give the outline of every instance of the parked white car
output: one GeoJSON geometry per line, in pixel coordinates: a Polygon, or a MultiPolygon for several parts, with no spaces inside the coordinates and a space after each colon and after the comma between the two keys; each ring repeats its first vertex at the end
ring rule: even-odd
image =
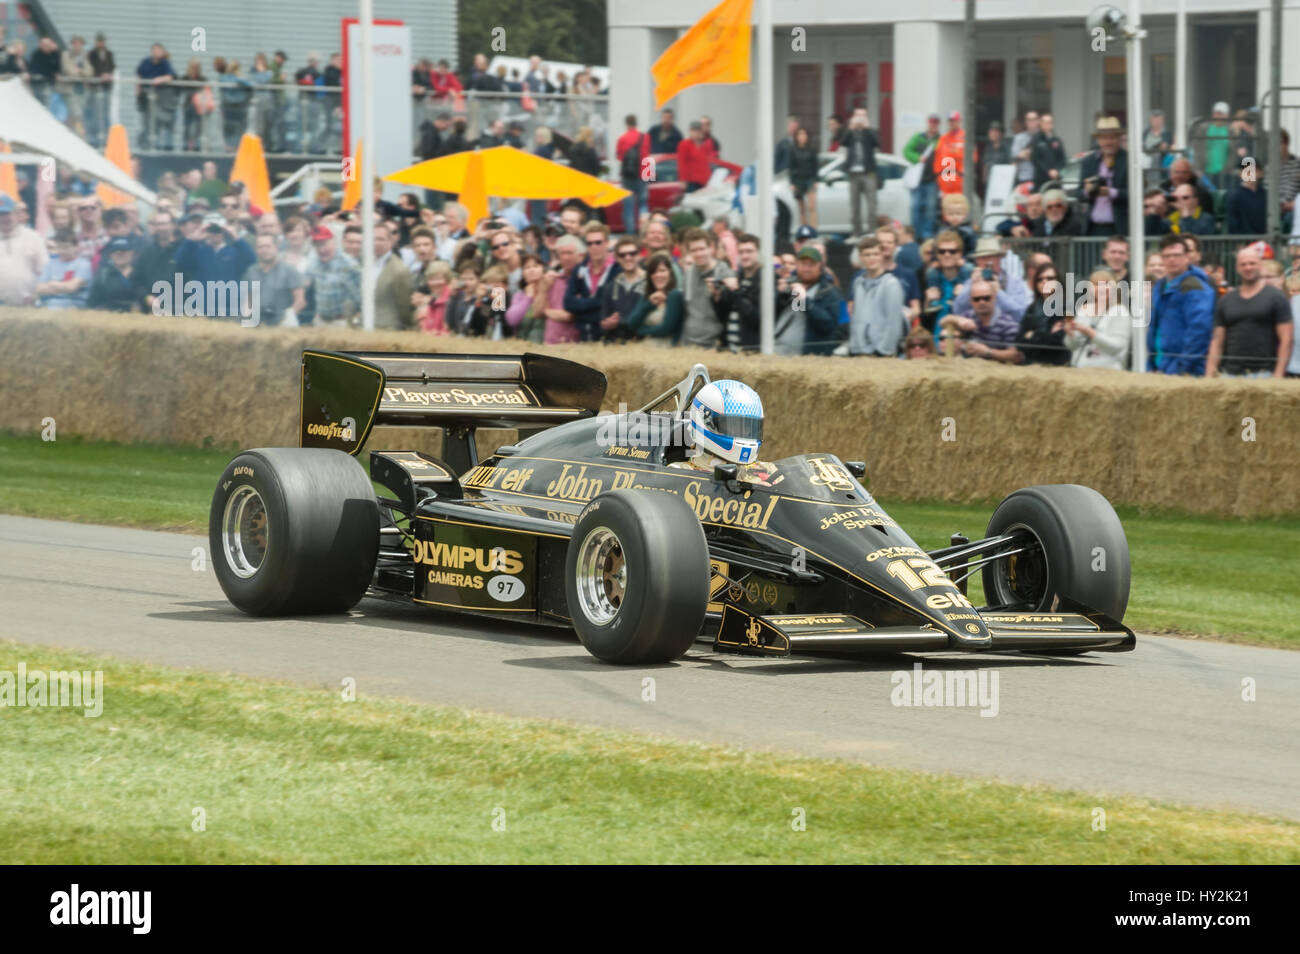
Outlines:
{"type": "MultiPolygon", "coordinates": [[[[850,191],[847,176],[841,169],[848,154],[843,150],[820,154],[819,180],[816,192],[817,229],[821,234],[834,233],[851,234],[852,218],[849,200],[850,191]]],[[[876,152],[878,182],[875,215],[884,215],[903,223],[910,223],[910,193],[901,180],[908,163],[899,155],[876,152]]],[[[775,177],[774,192],[777,200],[776,229],[778,240],[788,240],[793,230],[804,224],[787,175],[784,171],[775,177]]]]}

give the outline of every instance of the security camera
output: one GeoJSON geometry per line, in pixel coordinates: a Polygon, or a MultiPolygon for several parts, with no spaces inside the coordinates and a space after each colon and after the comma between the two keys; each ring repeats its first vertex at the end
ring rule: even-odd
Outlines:
{"type": "Polygon", "coordinates": [[[1087,16],[1086,23],[1087,32],[1091,35],[1099,28],[1104,30],[1108,38],[1113,38],[1123,32],[1127,22],[1127,15],[1115,6],[1103,5],[1096,8],[1087,16]]]}

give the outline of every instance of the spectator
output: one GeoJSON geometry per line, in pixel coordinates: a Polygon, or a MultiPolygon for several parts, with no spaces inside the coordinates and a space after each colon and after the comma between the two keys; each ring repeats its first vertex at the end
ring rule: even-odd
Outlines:
{"type": "Polygon", "coordinates": [[[549,345],[565,342],[575,342],[580,340],[580,332],[565,304],[570,281],[586,255],[587,249],[581,238],[571,234],[565,234],[557,239],[555,247],[557,262],[551,265],[545,277],[548,281],[547,294],[546,323],[544,343],[549,345]]]}
{"type": "Polygon", "coordinates": [[[1168,234],[1170,227],[1168,219],[1168,203],[1165,192],[1158,187],[1147,190],[1143,200],[1145,227],[1145,234],[1149,237],[1157,237],[1168,234]]]}
{"type": "Polygon", "coordinates": [[[443,59],[438,61],[429,74],[430,94],[434,101],[442,104],[448,99],[463,93],[463,87],[459,79],[451,69],[448,61],[443,59]]]}
{"type": "Polygon", "coordinates": [[[471,236],[466,227],[469,211],[461,204],[457,202],[445,203],[442,211],[445,218],[447,234],[439,245],[437,254],[439,258],[450,263],[454,260],[458,243],[471,236]]]}
{"type": "Polygon", "coordinates": [[[823,255],[815,248],[807,245],[796,254],[795,281],[789,281],[783,276],[777,284],[776,320],[774,329],[775,353],[788,355],[807,354],[830,354],[836,346],[835,335],[844,302],[842,295],[824,266],[823,255]]]}
{"type": "Polygon", "coordinates": [[[1207,210],[1213,208],[1216,188],[1206,176],[1196,172],[1189,160],[1181,157],[1171,162],[1169,178],[1163,182],[1161,187],[1167,194],[1169,202],[1173,202],[1174,194],[1180,185],[1189,184],[1197,191],[1200,205],[1207,210]]]}
{"type": "Polygon", "coordinates": [[[510,329],[506,319],[506,313],[508,309],[509,293],[507,286],[508,274],[503,265],[493,265],[484,271],[482,281],[483,287],[473,319],[471,333],[476,336],[481,335],[495,341],[507,337],[510,329]]]}
{"type": "Polygon", "coordinates": [[[358,265],[347,256],[339,253],[335,235],[328,227],[321,225],[313,231],[312,238],[316,261],[308,273],[315,295],[315,315],[317,324],[335,326],[355,325],[361,309],[361,275],[358,265]]]}
{"type": "MultiPolygon", "coordinates": [[[[1033,300],[1033,292],[1025,281],[1023,261],[1012,249],[1003,253],[1000,242],[992,236],[986,236],[979,239],[973,254],[974,264],[973,274],[978,274],[995,285],[997,307],[1020,321],[1033,300]]],[[[950,311],[969,317],[971,313],[968,287],[964,287],[953,296],[950,311]]]]}
{"type": "Polygon", "coordinates": [[[1103,249],[1102,256],[1106,268],[1110,273],[1114,282],[1126,282],[1129,278],[1129,272],[1128,267],[1130,255],[1128,240],[1122,236],[1112,236],[1107,241],[1103,249]]]}
{"type": "Polygon", "coordinates": [[[908,360],[925,359],[937,357],[933,336],[921,327],[911,330],[904,341],[904,355],[908,360]]]}
{"type": "Polygon", "coordinates": [[[375,311],[374,326],[376,330],[403,330],[411,327],[413,314],[412,301],[413,283],[410,270],[395,250],[392,232],[388,228],[376,227],[374,231],[374,242],[375,311]]]}
{"type": "Polygon", "coordinates": [[[1090,293],[1074,314],[1065,319],[1065,344],[1070,350],[1070,362],[1074,367],[1128,370],[1132,318],[1119,293],[1119,285],[1122,279],[1108,269],[1098,269],[1089,276],[1090,293]]]}
{"type": "Polygon", "coordinates": [[[522,263],[523,287],[511,298],[506,314],[506,321],[515,337],[537,344],[544,344],[546,296],[544,292],[546,270],[544,264],[536,254],[529,253],[523,256],[522,263]]]}
{"type": "Polygon", "coordinates": [[[110,86],[116,69],[115,56],[107,46],[105,34],[96,33],[94,44],[87,57],[93,80],[90,85],[87,106],[86,123],[89,142],[98,150],[104,145],[108,127],[110,86]]]}
{"type": "Polygon", "coordinates": [[[1211,338],[1217,296],[1212,282],[1203,270],[1190,263],[1184,238],[1176,233],[1163,237],[1159,245],[1165,274],[1154,287],[1150,323],[1147,330],[1148,369],[1167,374],[1190,374],[1199,376],[1205,373],[1205,358],[1211,338]]]}
{"type": "Polygon", "coordinates": [[[949,114],[949,128],[936,143],[933,168],[938,184],[938,191],[944,195],[960,195],[963,190],[964,162],[964,132],[961,125],[962,117],[960,111],[954,111],[949,114]]]}
{"type": "Polygon", "coordinates": [[[520,254],[520,242],[517,233],[512,229],[502,229],[492,234],[489,240],[490,264],[503,266],[507,271],[509,291],[513,294],[519,290],[522,280],[522,264],[520,254]]]}
{"type": "Polygon", "coordinates": [[[32,93],[43,105],[50,106],[50,97],[60,72],[62,55],[55,40],[49,36],[43,36],[38,41],[36,50],[30,56],[27,67],[32,93]]]}
{"type": "Polygon", "coordinates": [[[860,239],[857,248],[863,271],[854,279],[851,289],[849,339],[836,353],[888,357],[897,357],[901,342],[908,331],[909,323],[902,284],[886,269],[886,260],[880,241],[873,236],[860,239]]]}
{"type": "Polygon", "coordinates": [[[1067,156],[1062,142],[1054,130],[1054,117],[1049,113],[1043,113],[1040,120],[1040,131],[1034,145],[1033,154],[1035,174],[1035,188],[1041,190],[1049,184],[1054,187],[1060,183],[1060,171],[1067,161],[1067,156]]]}
{"type": "Polygon", "coordinates": [[[940,203],[941,222],[939,228],[955,231],[961,238],[963,243],[963,256],[969,256],[974,252],[977,237],[975,230],[969,221],[970,205],[962,193],[944,193],[940,203]]]}
{"type": "Polygon", "coordinates": [[[674,111],[670,108],[664,108],[660,114],[660,124],[653,128],[649,134],[652,154],[675,154],[683,138],[681,131],[674,124],[674,111]]]}
{"type": "Polygon", "coordinates": [[[716,239],[711,233],[697,228],[687,230],[682,240],[683,249],[689,257],[689,263],[683,271],[683,300],[685,311],[680,341],[686,345],[711,348],[719,347],[724,326],[717,309],[724,290],[724,280],[734,274],[729,266],[716,259],[716,239]]]}
{"type": "Polygon", "coordinates": [[[723,279],[723,288],[718,301],[718,310],[725,318],[725,340],[727,348],[733,352],[757,350],[760,345],[761,279],[762,264],[759,249],[759,238],[750,234],[741,234],[737,239],[738,269],[735,275],[723,279]]]}
{"type": "Polygon", "coordinates": [[[256,262],[248,268],[243,277],[246,282],[256,282],[259,289],[260,313],[258,317],[258,324],[269,326],[281,325],[294,326],[298,324],[297,315],[305,309],[305,294],[302,277],[296,269],[283,261],[274,237],[267,235],[258,235],[255,245],[256,262]]]}
{"type": "Polygon", "coordinates": [[[55,258],[50,258],[43,271],[35,290],[40,305],[47,308],[80,309],[86,306],[93,274],[90,261],[81,255],[75,233],[68,229],[62,229],[54,234],[55,258]]]}
{"type": "Polygon", "coordinates": [[[940,138],[939,126],[940,118],[938,114],[932,114],[928,117],[926,129],[915,134],[904,147],[903,156],[909,163],[921,165],[920,183],[911,191],[911,224],[917,236],[923,240],[933,236],[935,213],[938,190],[932,158],[940,138]]]}
{"type": "Polygon", "coordinates": [[[996,230],[1001,236],[1018,238],[1029,237],[1035,234],[1035,229],[1040,228],[1044,215],[1042,193],[1032,192],[1017,197],[1017,217],[1000,222],[996,230]]]}
{"type": "Polygon", "coordinates": [[[773,169],[774,175],[784,172],[789,168],[790,153],[794,146],[795,135],[800,127],[797,117],[788,116],[785,137],[776,144],[773,169]]]}
{"type": "Polygon", "coordinates": [[[1258,180],[1257,168],[1251,164],[1241,168],[1237,183],[1227,197],[1226,208],[1226,233],[1230,235],[1255,235],[1267,233],[1268,228],[1268,206],[1267,191],[1258,180]]]}
{"type": "Polygon", "coordinates": [[[1035,272],[1033,297],[1021,320],[1014,344],[1023,357],[1023,361],[1014,363],[1061,365],[1069,363],[1070,353],[1065,344],[1065,330],[1063,291],[1056,268],[1048,265],[1035,272]]]}
{"type": "Polygon", "coordinates": [[[568,152],[570,166],[577,171],[596,177],[601,175],[601,163],[598,155],[594,147],[594,133],[590,126],[580,127],[568,152]]]}
{"type": "Polygon", "coordinates": [[[101,263],[94,276],[88,298],[88,307],[92,309],[117,312],[134,312],[139,310],[138,282],[134,270],[135,249],[126,238],[118,237],[106,244],[103,250],[108,260],[101,263]]]}
{"type": "Polygon", "coordinates": [[[552,92],[553,88],[547,78],[547,72],[540,56],[532,55],[529,59],[529,69],[523,80],[523,86],[529,92],[535,94],[542,94],[552,92]]]}
{"type": "Polygon", "coordinates": [[[1219,299],[1214,310],[1213,331],[1205,364],[1205,377],[1215,376],[1260,378],[1285,376],[1292,353],[1294,331],[1290,304],[1284,292],[1265,283],[1260,273],[1261,257],[1255,248],[1247,246],[1237,253],[1238,287],[1219,299]]]}
{"type": "Polygon", "coordinates": [[[1181,184],[1175,189],[1174,196],[1175,211],[1168,217],[1169,231],[1176,234],[1189,233],[1203,235],[1214,235],[1217,231],[1213,215],[1202,208],[1198,191],[1191,184],[1181,184]]]}
{"type": "Polygon", "coordinates": [[[473,65],[466,88],[472,91],[490,93],[498,93],[503,90],[499,80],[489,72],[488,60],[485,54],[479,53],[474,56],[473,65]]]}
{"type": "Polygon", "coordinates": [[[321,85],[333,90],[324,94],[324,111],[323,124],[319,135],[323,138],[317,151],[324,152],[327,145],[329,152],[336,155],[340,153],[341,138],[337,139],[330,137],[334,120],[342,115],[342,94],[341,89],[343,82],[342,55],[335,51],[330,57],[321,77],[321,85]]]}
{"type": "Polygon", "coordinates": [[[1288,252],[1290,256],[1290,265],[1285,269],[1284,278],[1288,279],[1295,276],[1300,275],[1300,233],[1291,235],[1288,242],[1288,252]]]}
{"type": "Polygon", "coordinates": [[[685,192],[689,193],[697,190],[707,184],[711,174],[712,164],[717,157],[709,140],[705,137],[702,122],[694,121],[690,124],[688,137],[680,142],[676,150],[678,179],[684,183],[685,192]]]}
{"type": "Polygon", "coordinates": [[[646,262],[644,293],[629,315],[621,318],[620,327],[630,336],[650,339],[658,346],[669,346],[676,343],[680,335],[684,319],[683,293],[677,287],[677,281],[671,258],[661,253],[650,256],[646,262]]]}
{"type": "Polygon", "coordinates": [[[1078,199],[1087,207],[1086,224],[1086,235],[1111,235],[1122,229],[1127,231],[1128,202],[1128,183],[1127,152],[1119,148],[1120,137],[1124,134],[1119,121],[1112,117],[1104,117],[1099,120],[1094,132],[1098,148],[1084,158],[1081,169],[1078,199]]]}
{"type": "Polygon", "coordinates": [[[876,229],[874,234],[880,245],[885,269],[899,281],[904,297],[904,301],[908,314],[909,327],[917,323],[920,317],[920,303],[922,295],[918,275],[918,269],[905,266],[898,261],[899,248],[899,231],[892,226],[881,226],[876,229]]]}
{"type": "Polygon", "coordinates": [[[208,216],[203,229],[203,240],[186,240],[180,244],[174,259],[178,267],[187,277],[210,287],[211,283],[238,282],[255,259],[255,254],[247,242],[234,236],[219,215],[208,216]]]}
{"type": "Polygon", "coordinates": [[[109,238],[103,227],[100,202],[94,195],[82,199],[76,204],[78,237],[81,254],[93,262],[97,259],[100,251],[109,238]]]}
{"type": "Polygon", "coordinates": [[[449,298],[446,306],[444,318],[447,331],[458,336],[473,335],[474,313],[479,301],[480,277],[482,272],[476,260],[466,260],[456,270],[458,280],[449,298]]]}
{"type": "Polygon", "coordinates": [[[844,128],[844,123],[840,116],[836,114],[832,114],[827,119],[827,152],[834,152],[838,150],[841,144],[842,136],[844,128]]]}
{"type": "Polygon", "coordinates": [[[589,222],[582,230],[587,253],[586,261],[574,270],[570,276],[563,302],[564,309],[569,313],[582,341],[595,341],[601,338],[601,307],[605,286],[617,276],[619,268],[610,252],[610,234],[606,226],[598,222],[589,222]]]}
{"type": "Polygon", "coordinates": [[[1300,157],[1290,152],[1290,137],[1287,129],[1281,129],[1280,134],[1279,198],[1281,203],[1281,223],[1283,231],[1292,231],[1300,235],[1300,230],[1295,229],[1295,200],[1300,191],[1300,157]]]}
{"type": "Polygon", "coordinates": [[[925,311],[922,320],[926,328],[938,334],[938,330],[943,318],[949,314],[953,300],[964,284],[970,280],[973,270],[962,258],[964,248],[961,236],[953,230],[944,230],[936,237],[934,246],[938,262],[937,266],[929,269],[926,274],[925,311]]]}
{"type": "Polygon", "coordinates": [[[1011,163],[1011,148],[1004,136],[1001,122],[994,121],[989,124],[985,140],[978,145],[978,188],[981,195],[985,194],[988,187],[988,176],[992,166],[1011,163]]]}
{"type": "Polygon", "coordinates": [[[154,288],[157,283],[165,283],[169,288],[177,282],[175,257],[180,247],[174,218],[170,212],[156,209],[151,219],[152,241],[138,250],[137,263],[137,273],[139,277],[139,287],[143,289],[142,300],[145,310],[152,311],[154,303],[154,288]]]}
{"type": "Polygon", "coordinates": [[[241,63],[237,60],[231,60],[228,65],[221,93],[222,124],[224,140],[228,151],[234,152],[238,147],[243,135],[248,129],[248,114],[253,94],[252,86],[249,80],[241,74],[241,63]]]}
{"type": "Polygon", "coordinates": [[[1016,163],[1016,183],[1036,183],[1035,149],[1041,129],[1040,115],[1035,111],[1031,110],[1025,113],[1023,130],[1014,135],[1011,147],[1012,158],[1016,163]]]}
{"type": "MultiPolygon", "coordinates": [[[[272,141],[272,122],[274,118],[274,92],[266,88],[260,88],[253,91],[253,122],[249,130],[256,133],[269,148],[272,141]]],[[[260,51],[254,54],[252,65],[248,74],[248,82],[253,87],[268,87],[273,83],[275,74],[271,67],[270,61],[265,53],[260,51]]]]}
{"type": "Polygon", "coordinates": [[[812,145],[807,128],[800,127],[795,134],[794,145],[790,152],[788,172],[790,185],[794,196],[798,203],[801,222],[810,227],[815,228],[817,224],[816,203],[816,188],[819,172],[819,157],[812,145]]]}
{"type": "Polygon", "coordinates": [[[605,284],[602,294],[600,327],[605,338],[616,332],[623,317],[631,314],[644,296],[646,277],[640,262],[642,249],[641,244],[635,237],[625,236],[614,244],[614,257],[619,268],[616,275],[605,284]]]}
{"type": "MultiPolygon", "coordinates": [[[[4,54],[0,59],[0,77],[9,76],[18,76],[25,80],[30,80],[27,64],[26,44],[20,40],[14,40],[6,49],[4,54]]],[[[4,37],[0,37],[1,42],[4,37]]]]}
{"type": "Polygon", "coordinates": [[[1158,171],[1164,167],[1169,161],[1173,140],[1171,131],[1166,128],[1164,112],[1159,109],[1153,109],[1150,114],[1148,125],[1143,135],[1143,150],[1150,158],[1151,168],[1158,171]]]}
{"type": "Polygon", "coordinates": [[[625,131],[616,142],[616,157],[620,165],[620,185],[632,194],[623,201],[623,228],[632,232],[638,231],[640,209],[645,200],[646,181],[643,175],[644,160],[651,154],[650,138],[637,128],[638,120],[634,113],[625,117],[625,131]]]}
{"type": "Polygon", "coordinates": [[[1084,231],[1084,222],[1074,214],[1065,192],[1054,187],[1043,194],[1044,217],[1035,224],[1033,235],[1044,237],[1058,237],[1081,236],[1084,231]]]}
{"type": "Polygon", "coordinates": [[[971,282],[972,317],[953,315],[946,316],[941,322],[945,352],[950,356],[957,354],[1011,364],[1024,363],[1024,354],[1015,345],[1021,323],[1005,312],[997,308],[994,286],[980,277],[971,282]]]}
{"type": "Polygon", "coordinates": [[[46,269],[49,259],[46,243],[35,231],[18,221],[17,206],[10,196],[0,193],[0,305],[28,305],[34,302],[38,283],[46,269]]]}
{"type": "Polygon", "coordinates": [[[185,86],[183,110],[184,123],[183,128],[183,148],[187,151],[198,151],[201,145],[203,121],[208,112],[203,88],[199,85],[205,83],[206,79],[201,71],[200,61],[196,58],[190,60],[183,76],[185,86]]]}
{"type": "Polygon", "coordinates": [[[1237,120],[1233,125],[1234,131],[1233,145],[1234,153],[1231,169],[1225,169],[1225,182],[1247,165],[1254,164],[1261,170],[1266,164],[1268,152],[1267,136],[1260,127],[1260,115],[1257,109],[1251,108],[1238,111],[1237,120]]]}
{"type": "Polygon", "coordinates": [[[712,133],[712,124],[711,117],[706,115],[702,115],[699,120],[704,134],[704,139],[711,144],[715,159],[721,155],[720,143],[712,133]]]}
{"type": "Polygon", "coordinates": [[[452,273],[450,265],[444,261],[436,259],[428,264],[417,285],[417,289],[412,295],[413,317],[418,319],[420,329],[425,332],[444,335],[450,332],[446,322],[447,305],[450,299],[452,287],[452,273]]]}
{"type": "Polygon", "coordinates": [[[1300,377],[1300,290],[1300,274],[1293,273],[1286,277],[1284,283],[1284,290],[1289,296],[1290,307],[1292,316],[1292,354],[1286,370],[1286,377],[1291,378],[1300,377]]]}
{"type": "Polygon", "coordinates": [[[848,178],[853,235],[862,235],[864,227],[870,231],[875,221],[877,181],[876,153],[880,145],[878,136],[871,126],[868,111],[864,108],[856,108],[851,116],[848,128],[841,137],[841,142],[847,153],[842,167],[848,178]],[[860,216],[865,204],[865,219],[860,216]]]}
{"type": "Polygon", "coordinates": [[[162,45],[155,42],[151,48],[150,55],[142,60],[135,71],[138,79],[136,86],[137,105],[141,118],[141,147],[147,149],[157,144],[157,149],[170,150],[174,119],[175,95],[163,96],[159,94],[164,87],[171,89],[170,84],[176,79],[176,75],[162,45]]]}

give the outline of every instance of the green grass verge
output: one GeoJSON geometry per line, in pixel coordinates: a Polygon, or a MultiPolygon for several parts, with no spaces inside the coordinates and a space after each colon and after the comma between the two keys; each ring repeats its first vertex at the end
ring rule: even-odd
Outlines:
{"type": "Polygon", "coordinates": [[[370,698],[344,703],[340,692],[106,660],[84,654],[0,642],[0,670],[103,670],[103,715],[87,719],[79,709],[0,708],[0,756],[11,769],[0,776],[0,857],[11,863],[167,863],[714,862],[1031,863],[1300,863],[1300,825],[1283,820],[1165,805],[1145,799],[1091,795],[707,746],[449,708],[370,698]],[[1094,808],[1106,812],[1106,831],[1093,831],[1094,808]],[[803,809],[807,830],[794,831],[795,809],[803,809]],[[194,831],[196,807],[204,811],[205,830],[194,831]]]}
{"type": "MultiPolygon", "coordinates": [[[[1171,632],[1288,648],[1300,647],[1300,588],[1296,587],[1295,541],[1300,535],[1300,518],[1246,520],[1168,513],[1154,513],[1120,508],[1130,547],[1134,579],[1126,623],[1143,632],[1171,632]]],[[[85,443],[63,438],[49,444],[33,438],[0,435],[0,512],[105,524],[206,533],[208,507],[215,480],[235,450],[85,443]]],[[[884,501],[887,510],[923,547],[945,546],[952,531],[962,531],[972,538],[982,535],[993,505],[884,501]]],[[[972,598],[981,599],[978,575],[972,577],[972,598]]]]}

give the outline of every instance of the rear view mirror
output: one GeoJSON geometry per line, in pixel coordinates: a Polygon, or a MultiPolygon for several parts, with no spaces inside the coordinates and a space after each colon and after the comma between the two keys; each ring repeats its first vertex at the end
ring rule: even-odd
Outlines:
{"type": "Polygon", "coordinates": [[[865,462],[859,461],[844,461],[844,465],[853,477],[858,480],[864,479],[866,474],[866,467],[865,462]]]}

